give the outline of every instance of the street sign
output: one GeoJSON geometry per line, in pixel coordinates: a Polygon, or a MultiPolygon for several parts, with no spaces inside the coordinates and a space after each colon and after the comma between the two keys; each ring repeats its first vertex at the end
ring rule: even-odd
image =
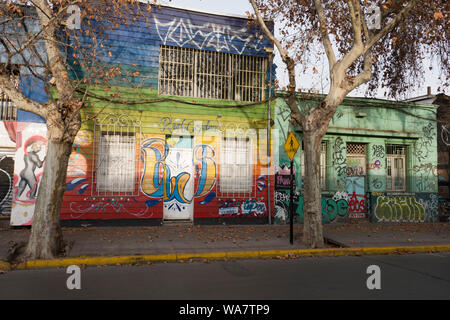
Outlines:
{"type": "Polygon", "coordinates": [[[285,151],[288,156],[290,160],[290,210],[289,208],[290,214],[290,242],[293,246],[293,227],[294,205],[294,172],[293,174],[294,163],[293,159],[299,148],[300,144],[293,132],[291,131],[289,134],[284,146],[285,151]]]}
{"type": "Polygon", "coordinates": [[[299,142],[295,136],[295,134],[291,131],[285,143],[284,148],[291,162],[293,159],[298,150],[299,146],[300,148],[300,144],[299,142]]]}

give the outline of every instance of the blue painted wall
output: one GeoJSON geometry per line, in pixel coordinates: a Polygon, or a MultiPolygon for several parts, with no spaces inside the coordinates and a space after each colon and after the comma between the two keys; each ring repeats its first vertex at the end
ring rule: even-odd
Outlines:
{"type": "MultiPolygon", "coordinates": [[[[158,89],[159,56],[159,45],[164,45],[221,52],[226,53],[262,57],[267,57],[264,47],[271,47],[270,41],[263,38],[259,27],[248,27],[248,19],[197,12],[164,6],[160,7],[152,6],[152,13],[142,10],[147,17],[150,24],[138,21],[132,22],[133,15],[130,13],[129,23],[119,22],[118,30],[105,30],[101,36],[96,35],[103,45],[97,44],[95,64],[108,68],[120,68],[122,74],[108,84],[131,86],[141,85],[145,88],[158,89]],[[140,72],[138,76],[127,76],[136,71],[140,72]]],[[[43,82],[31,76],[21,76],[21,88],[24,94],[29,98],[39,102],[45,102],[49,100],[43,82]]],[[[68,48],[67,53],[67,59],[71,65],[70,76],[74,79],[84,78],[86,72],[78,63],[74,65],[73,49],[68,48]]],[[[82,47],[92,51],[92,34],[88,35],[84,32],[83,25],[88,22],[84,18],[80,30],[75,31],[81,39],[82,47]]],[[[24,111],[19,111],[18,120],[28,122],[46,122],[41,117],[24,111]]],[[[38,27],[37,21],[30,18],[26,23],[31,34],[37,31],[38,27]]],[[[42,58],[46,61],[45,47],[42,43],[38,43],[38,50],[42,58]]],[[[0,45],[0,61],[4,60],[5,52],[0,45]]],[[[26,57],[33,56],[33,52],[23,51],[26,57]]],[[[20,57],[12,61],[12,63],[23,63],[20,57]]],[[[99,22],[97,30],[104,30],[100,24],[107,22],[99,22]]],[[[32,60],[37,63],[38,58],[34,56],[32,60]]],[[[26,69],[22,68],[22,72],[26,73],[26,69]]]]}
{"type": "MultiPolygon", "coordinates": [[[[108,26],[104,32],[102,40],[103,48],[98,43],[96,51],[96,62],[106,67],[120,67],[123,73],[139,71],[139,76],[130,77],[126,79],[131,85],[141,84],[145,87],[158,88],[159,49],[160,45],[164,45],[221,52],[235,54],[262,57],[267,57],[264,47],[271,47],[270,42],[262,37],[262,32],[256,27],[249,28],[247,24],[248,20],[244,18],[230,17],[189,11],[169,7],[153,8],[152,14],[146,13],[150,25],[140,21],[132,22],[130,17],[130,24],[119,23],[119,29],[111,30],[108,26]]],[[[82,47],[88,49],[92,49],[92,37],[83,33],[83,24],[77,34],[81,37],[82,47]]],[[[78,64],[73,66],[72,76],[80,78],[85,74],[78,64]]],[[[74,51],[68,50],[68,58],[72,59],[74,51]]],[[[99,24],[96,30],[102,30],[104,26],[99,24]]],[[[119,82],[123,77],[113,84],[128,84],[119,82]]]]}

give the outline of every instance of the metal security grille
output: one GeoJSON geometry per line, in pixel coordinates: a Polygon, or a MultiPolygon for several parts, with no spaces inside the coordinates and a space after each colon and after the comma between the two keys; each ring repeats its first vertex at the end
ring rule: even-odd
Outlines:
{"type": "Polygon", "coordinates": [[[13,102],[9,100],[9,99],[5,94],[0,91],[0,120],[5,121],[16,121],[17,119],[17,109],[13,102]]]}
{"type": "Polygon", "coordinates": [[[406,150],[405,146],[393,145],[387,145],[386,147],[386,151],[387,155],[406,155],[406,150]]]}
{"type": "Polygon", "coordinates": [[[222,138],[220,157],[219,182],[219,195],[223,197],[233,197],[231,198],[247,197],[251,196],[253,191],[254,196],[256,195],[256,191],[254,177],[254,168],[252,160],[251,138],[234,138],[222,138]]]}
{"type": "Polygon", "coordinates": [[[406,191],[406,147],[398,145],[386,145],[386,187],[387,191],[406,191]]]}
{"type": "MultiPolygon", "coordinates": [[[[6,94],[0,89],[0,121],[16,121],[17,119],[17,108],[14,103],[10,100],[6,94]]],[[[11,76],[12,81],[14,81],[16,89],[17,88],[19,87],[19,77],[16,75],[12,75],[14,76],[11,76]]]]}
{"type": "Polygon", "coordinates": [[[141,136],[141,126],[140,121],[135,121],[124,115],[108,114],[105,118],[95,121],[93,151],[94,156],[93,163],[95,164],[92,176],[92,185],[91,194],[97,196],[112,196],[116,195],[131,196],[139,195],[138,175],[140,171],[139,148],[140,144],[138,140],[141,136]]]}
{"type": "Polygon", "coordinates": [[[351,154],[352,155],[365,155],[366,153],[366,145],[364,144],[351,143],[347,143],[347,155],[351,154]]]}
{"type": "Polygon", "coordinates": [[[163,45],[160,49],[159,78],[159,94],[166,95],[181,96],[253,102],[263,101],[265,95],[265,84],[267,65],[267,59],[265,58],[185,48],[167,46],[163,45]]]}

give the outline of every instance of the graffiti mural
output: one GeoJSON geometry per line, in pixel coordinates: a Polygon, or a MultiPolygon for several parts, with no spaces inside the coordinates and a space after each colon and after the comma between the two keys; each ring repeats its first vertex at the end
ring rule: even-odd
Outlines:
{"type": "Polygon", "coordinates": [[[383,183],[382,178],[377,177],[373,177],[372,179],[371,177],[371,186],[372,190],[376,191],[378,190],[382,190],[383,188],[383,183]]]}
{"type": "Polygon", "coordinates": [[[213,49],[218,52],[226,51],[227,52],[233,51],[241,54],[246,50],[251,49],[262,53],[264,49],[264,44],[263,37],[255,38],[254,34],[248,34],[248,29],[244,27],[240,29],[229,25],[221,25],[213,23],[206,23],[202,25],[195,25],[191,20],[177,17],[168,23],[163,23],[154,16],[154,24],[160,39],[164,45],[169,44],[173,44],[182,47],[189,45],[199,49],[213,49]]]}
{"type": "Polygon", "coordinates": [[[333,148],[333,165],[337,176],[340,177],[344,177],[346,173],[347,170],[345,154],[345,144],[341,137],[339,137],[335,139],[335,140],[333,148]]]}
{"type": "Polygon", "coordinates": [[[422,192],[428,192],[432,191],[436,188],[437,182],[437,167],[431,163],[423,164],[413,166],[413,172],[415,173],[416,181],[416,185],[417,191],[422,192]]]}
{"type": "Polygon", "coordinates": [[[38,178],[36,175],[37,169],[42,168],[45,160],[46,150],[45,152],[46,139],[41,136],[38,135],[30,137],[25,143],[24,148],[24,167],[19,174],[20,179],[18,185],[17,190],[16,199],[21,199],[24,191],[28,189],[28,193],[26,193],[26,199],[30,200],[34,200],[36,197],[38,189],[38,178]]]}
{"type": "Polygon", "coordinates": [[[12,194],[13,185],[14,163],[14,157],[7,155],[0,155],[0,215],[6,216],[10,214],[11,210],[12,194]]]}
{"type": "Polygon", "coordinates": [[[450,125],[442,125],[441,128],[441,139],[444,144],[448,147],[450,147],[450,125]]]}
{"type": "MultiPolygon", "coordinates": [[[[193,203],[193,198],[200,198],[210,194],[216,182],[216,172],[215,151],[210,145],[204,144],[196,145],[183,160],[179,149],[176,144],[172,145],[163,138],[154,137],[146,139],[142,142],[142,157],[144,164],[144,171],[141,178],[141,190],[148,197],[152,199],[162,199],[169,210],[177,210],[181,212],[189,205],[193,203]],[[194,174],[197,179],[194,186],[194,174]],[[189,166],[193,170],[186,170],[189,166]],[[190,182],[192,187],[188,187],[190,182]]],[[[213,200],[213,198],[209,198],[205,204],[213,200]]]]}
{"type": "Polygon", "coordinates": [[[220,216],[224,216],[229,215],[233,216],[235,215],[239,215],[239,213],[240,201],[236,201],[235,199],[230,199],[228,200],[220,200],[219,215],[220,216]]]}
{"type": "Polygon", "coordinates": [[[428,123],[428,125],[424,126],[422,129],[422,136],[419,140],[416,146],[415,151],[415,155],[417,158],[419,162],[421,162],[425,160],[429,155],[432,150],[433,141],[435,140],[435,127],[432,123],[428,123]]]}
{"type": "Polygon", "coordinates": [[[350,218],[364,218],[366,215],[366,207],[365,184],[365,176],[352,176],[346,178],[346,188],[348,195],[348,210],[350,218]]]}
{"type": "Polygon", "coordinates": [[[31,123],[17,123],[17,148],[16,152],[13,182],[13,195],[11,217],[11,225],[27,225],[31,224],[37,195],[45,161],[46,149],[46,140],[44,137],[46,133],[46,128],[45,124],[31,123]]]}
{"type": "Polygon", "coordinates": [[[99,215],[98,218],[100,218],[101,214],[108,213],[108,215],[112,211],[118,214],[123,213],[138,217],[151,217],[152,214],[148,215],[149,207],[147,204],[144,208],[137,208],[135,204],[139,201],[133,197],[105,197],[86,197],[79,201],[70,203],[70,208],[72,212],[70,217],[74,219],[80,219],[87,213],[99,215]]]}
{"type": "MultiPolygon", "coordinates": [[[[327,223],[335,222],[340,219],[348,217],[349,210],[348,197],[347,192],[337,192],[331,197],[323,196],[321,200],[322,222],[327,223]]],[[[290,195],[288,192],[276,191],[275,196],[275,221],[278,223],[287,223],[289,216],[289,209],[290,195]]],[[[303,224],[304,216],[303,212],[304,210],[304,197],[295,192],[294,197],[294,212],[296,221],[303,224]]]]}
{"type": "Polygon", "coordinates": [[[421,203],[417,201],[414,196],[379,196],[376,201],[374,212],[375,212],[375,216],[379,222],[424,222],[426,217],[425,209],[421,203]]]}
{"type": "Polygon", "coordinates": [[[372,148],[372,157],[375,158],[385,158],[385,147],[382,145],[373,145],[372,148]]]}

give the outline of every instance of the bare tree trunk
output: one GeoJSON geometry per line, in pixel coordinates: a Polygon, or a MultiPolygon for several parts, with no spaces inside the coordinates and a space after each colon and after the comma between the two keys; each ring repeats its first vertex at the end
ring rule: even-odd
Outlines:
{"type": "Polygon", "coordinates": [[[321,248],[324,246],[321,208],[320,170],[320,148],[323,135],[322,137],[318,132],[310,131],[303,131],[304,145],[305,166],[304,187],[304,214],[303,237],[303,243],[310,248],[321,248]]]}
{"type": "Polygon", "coordinates": [[[324,247],[324,243],[322,221],[321,194],[320,177],[320,154],[322,140],[328,129],[330,121],[336,111],[337,107],[343,100],[345,96],[345,91],[340,88],[336,88],[332,86],[329,93],[325,99],[310,113],[308,118],[302,121],[305,162],[304,193],[304,215],[303,238],[303,243],[310,248],[320,248],[324,247]]]}
{"type": "Polygon", "coordinates": [[[31,234],[24,255],[26,259],[52,259],[60,253],[63,246],[63,238],[60,226],[60,211],[63,194],[65,190],[67,167],[72,148],[72,143],[49,140],[48,145],[44,171],[40,185],[34,213],[31,234]]]}
{"type": "Polygon", "coordinates": [[[67,168],[72,149],[74,139],[81,125],[81,118],[79,112],[71,113],[67,115],[63,112],[51,112],[47,119],[47,151],[42,179],[39,186],[38,196],[35,207],[30,237],[26,248],[22,255],[18,256],[18,260],[37,259],[51,259],[58,255],[63,247],[63,238],[60,223],[60,210],[66,185],[67,168]]]}

